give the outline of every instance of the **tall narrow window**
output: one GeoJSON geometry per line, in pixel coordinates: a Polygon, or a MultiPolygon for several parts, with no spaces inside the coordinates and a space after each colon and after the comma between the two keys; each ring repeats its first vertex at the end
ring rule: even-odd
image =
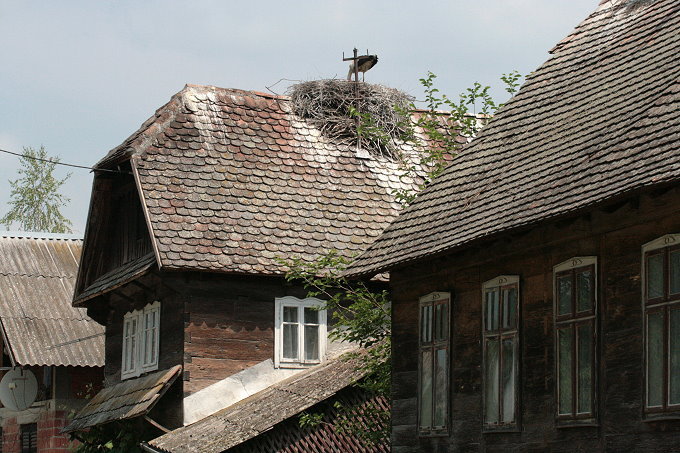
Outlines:
{"type": "Polygon", "coordinates": [[[143,309],[130,312],[124,316],[123,325],[123,333],[121,379],[138,376],[142,373],[158,369],[159,349],[160,303],[158,301],[148,305],[143,309]]]}
{"type": "Polygon", "coordinates": [[[680,234],[663,236],[643,246],[643,283],[642,288],[645,325],[645,408],[650,415],[654,413],[680,411],[680,234]]]}
{"type": "Polygon", "coordinates": [[[327,322],[326,310],[318,309],[326,304],[321,300],[314,298],[299,299],[291,296],[275,299],[275,367],[299,367],[319,363],[323,360],[325,354],[327,322]]]}
{"type": "Polygon", "coordinates": [[[595,354],[597,315],[597,280],[596,257],[574,257],[554,267],[554,294],[557,392],[557,416],[559,420],[592,421],[595,416],[596,362],[595,354]]]}
{"type": "Polygon", "coordinates": [[[518,353],[519,276],[500,276],[484,283],[483,290],[484,392],[484,423],[487,428],[495,428],[514,427],[517,423],[518,353]]]}
{"type": "Polygon", "coordinates": [[[429,294],[420,298],[420,328],[419,343],[420,347],[419,374],[419,430],[421,434],[446,434],[448,425],[449,405],[449,329],[450,293],[438,292],[429,294]]]}

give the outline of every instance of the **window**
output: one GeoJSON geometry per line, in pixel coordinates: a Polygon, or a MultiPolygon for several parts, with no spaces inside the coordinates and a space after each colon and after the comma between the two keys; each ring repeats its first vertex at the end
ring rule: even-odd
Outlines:
{"type": "Polygon", "coordinates": [[[643,246],[643,283],[642,287],[643,295],[645,360],[645,408],[648,413],[672,411],[680,411],[680,234],[664,236],[643,246]]]}
{"type": "Polygon", "coordinates": [[[21,453],[35,453],[38,451],[37,442],[37,423],[21,424],[20,426],[21,448],[21,453]]]}
{"type": "Polygon", "coordinates": [[[449,316],[450,294],[443,292],[434,292],[420,298],[419,371],[419,432],[424,435],[433,434],[446,434],[448,425],[449,401],[448,395],[449,375],[449,316]]]}
{"type": "Polygon", "coordinates": [[[484,405],[484,424],[488,428],[514,427],[517,422],[518,351],[519,281],[519,276],[500,276],[484,283],[483,288],[483,309],[484,405]]]}
{"type": "Polygon", "coordinates": [[[128,313],[124,316],[123,329],[122,364],[121,379],[138,376],[142,373],[158,369],[160,310],[160,302],[157,301],[148,305],[142,310],[136,310],[128,313]]]}
{"type": "Polygon", "coordinates": [[[597,313],[597,280],[596,257],[574,257],[554,267],[554,300],[557,389],[557,419],[574,421],[583,420],[592,422],[595,413],[596,363],[595,353],[597,313]]]}
{"type": "Polygon", "coordinates": [[[319,363],[323,360],[325,355],[327,322],[326,317],[326,310],[318,308],[325,305],[324,301],[314,298],[299,299],[294,297],[275,298],[275,367],[293,367],[319,363]]]}

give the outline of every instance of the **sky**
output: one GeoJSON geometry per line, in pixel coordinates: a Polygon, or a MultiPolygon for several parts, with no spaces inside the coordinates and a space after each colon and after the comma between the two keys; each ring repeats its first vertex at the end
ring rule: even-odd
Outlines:
{"type": "MultiPolygon", "coordinates": [[[[138,129],[140,125],[187,83],[211,85],[283,94],[296,81],[346,77],[348,65],[341,58],[352,54],[353,47],[379,56],[379,62],[366,76],[366,81],[391,86],[422,99],[419,79],[431,71],[437,75],[436,84],[440,91],[453,97],[475,82],[492,85],[495,98],[504,102],[499,75],[515,70],[528,75],[549,57],[548,51],[597,7],[598,0],[457,0],[441,1],[362,0],[268,1],[74,0],[54,1],[0,0],[0,149],[21,152],[23,147],[44,147],[63,162],[90,166],[138,129]]],[[[59,178],[71,173],[61,192],[72,200],[62,212],[73,221],[75,234],[84,234],[92,181],[90,171],[61,167],[55,172],[59,178]]],[[[0,217],[9,209],[9,180],[17,178],[18,158],[0,152],[0,217]]]]}

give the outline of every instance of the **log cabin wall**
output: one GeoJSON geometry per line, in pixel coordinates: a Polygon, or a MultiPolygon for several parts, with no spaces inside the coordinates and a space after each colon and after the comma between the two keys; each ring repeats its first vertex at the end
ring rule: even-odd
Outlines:
{"type": "Polygon", "coordinates": [[[106,387],[121,382],[123,331],[123,319],[125,314],[131,311],[143,309],[147,305],[157,301],[161,302],[159,349],[159,357],[158,370],[167,369],[182,363],[183,351],[183,326],[184,296],[179,292],[166,285],[160,283],[160,277],[155,275],[146,275],[104,297],[108,299],[110,309],[106,328],[105,363],[105,375],[106,387]]]}
{"type": "Polygon", "coordinates": [[[274,357],[274,330],[275,298],[285,296],[306,297],[307,291],[300,287],[288,284],[280,277],[235,276],[193,273],[187,278],[185,291],[187,295],[184,328],[184,362],[185,396],[263,361],[274,357]]]}
{"type": "Polygon", "coordinates": [[[393,357],[392,451],[396,453],[415,452],[496,452],[501,451],[546,452],[602,451],[613,452],[680,451],[680,420],[646,421],[643,412],[643,319],[641,305],[641,245],[664,235],[680,232],[680,190],[676,188],[637,196],[558,222],[545,223],[533,229],[478,244],[473,248],[392,270],[391,283],[393,294],[393,345],[400,353],[393,357]],[[598,256],[598,317],[596,352],[600,360],[596,386],[596,426],[563,428],[556,425],[554,332],[553,323],[553,266],[574,256],[598,256]],[[516,432],[482,433],[482,283],[503,274],[520,276],[519,426],[516,432]],[[451,325],[450,418],[447,435],[436,437],[418,436],[417,424],[418,340],[419,297],[434,291],[450,291],[452,295],[451,325]]]}
{"type": "MultiPolygon", "coordinates": [[[[124,315],[133,310],[139,310],[156,301],[161,302],[160,318],[158,370],[168,369],[182,363],[183,351],[183,331],[184,295],[174,287],[164,284],[156,273],[140,277],[134,281],[102,297],[107,298],[109,309],[106,330],[105,357],[105,386],[109,387],[121,382],[123,331],[123,323],[124,315]]],[[[169,428],[182,426],[182,381],[179,377],[163,397],[152,413],[159,415],[154,420],[169,428]]]]}

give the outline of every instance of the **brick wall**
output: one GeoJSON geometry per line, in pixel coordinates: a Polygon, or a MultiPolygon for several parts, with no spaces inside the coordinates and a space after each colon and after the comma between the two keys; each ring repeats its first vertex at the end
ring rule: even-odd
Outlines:
{"type": "MultiPolygon", "coordinates": [[[[68,435],[60,434],[61,429],[68,423],[68,411],[63,411],[45,410],[33,422],[37,423],[37,444],[39,453],[64,453],[69,452],[76,443],[75,441],[70,441],[68,435]]],[[[20,415],[19,418],[6,418],[3,423],[2,453],[21,453],[20,423],[32,423],[26,415],[20,415]]],[[[42,408],[33,408],[28,411],[38,411],[42,408]]]]}

